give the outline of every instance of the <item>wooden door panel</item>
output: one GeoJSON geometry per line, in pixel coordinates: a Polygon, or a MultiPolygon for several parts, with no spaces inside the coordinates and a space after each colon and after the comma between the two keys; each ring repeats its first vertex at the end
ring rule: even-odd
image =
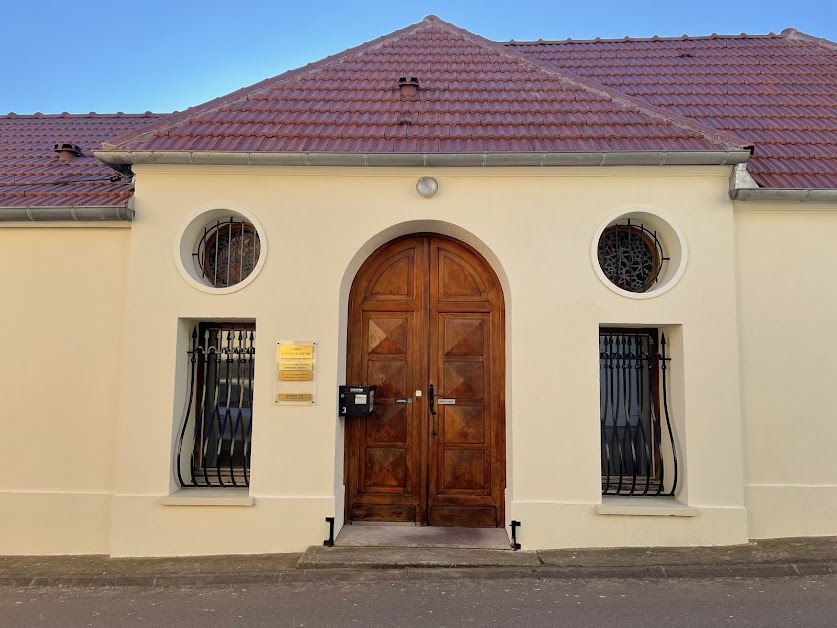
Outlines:
{"type": "Polygon", "coordinates": [[[377,315],[367,318],[367,351],[369,355],[387,355],[406,356],[408,339],[409,325],[408,317],[402,316],[377,315]]]}
{"type": "Polygon", "coordinates": [[[446,447],[444,451],[441,486],[444,492],[449,494],[469,492],[470,493],[485,494],[489,493],[489,469],[486,458],[486,451],[482,448],[462,448],[446,447]]]}
{"type": "Polygon", "coordinates": [[[368,360],[367,365],[365,381],[376,386],[376,403],[379,398],[384,400],[404,397],[408,390],[408,365],[406,359],[368,360]]]}
{"type": "Polygon", "coordinates": [[[349,503],[347,517],[347,521],[381,522],[414,522],[418,520],[417,511],[416,506],[408,504],[398,504],[386,503],[378,504],[369,502],[363,503],[349,503]]]}
{"type": "Polygon", "coordinates": [[[466,406],[461,404],[454,406],[444,406],[440,408],[442,415],[440,421],[444,440],[448,445],[455,444],[472,444],[483,445],[487,443],[489,439],[488,427],[485,420],[484,406],[466,406]]]}
{"type": "Polygon", "coordinates": [[[502,526],[505,459],[504,442],[502,338],[503,310],[502,292],[493,271],[471,248],[447,238],[434,236],[412,236],[383,245],[359,270],[350,294],[348,383],[376,385],[375,412],[368,418],[346,419],[346,514],[348,521],[412,521],[434,525],[502,526]],[[438,405],[436,420],[431,422],[425,395],[429,384],[434,383],[438,398],[455,398],[455,405],[438,405]],[[415,390],[424,390],[425,396],[415,397],[415,390]]]}
{"type": "Polygon", "coordinates": [[[484,356],[486,343],[486,317],[453,317],[447,316],[444,321],[444,327],[443,352],[446,357],[455,356],[484,356]]]}
{"type": "Polygon", "coordinates": [[[489,300],[485,283],[469,262],[450,250],[442,248],[451,244],[445,243],[439,247],[438,263],[439,273],[439,289],[437,297],[438,302],[457,301],[479,301],[484,302],[489,300]]]}
{"type": "Polygon", "coordinates": [[[416,284],[415,277],[416,269],[415,265],[416,252],[413,248],[408,248],[397,253],[380,266],[370,280],[367,292],[364,296],[367,300],[382,301],[395,301],[400,300],[414,302],[416,284]]]}
{"type": "Polygon", "coordinates": [[[497,508],[493,506],[473,507],[433,505],[428,512],[428,525],[444,527],[502,527],[502,524],[498,525],[495,523],[498,517],[497,508]]]}
{"type": "Polygon", "coordinates": [[[421,242],[392,243],[378,251],[358,272],[350,297],[349,350],[347,377],[349,382],[376,386],[375,410],[370,417],[347,418],[346,423],[346,516],[351,521],[417,521],[422,491],[420,456],[421,452],[420,417],[414,404],[397,404],[397,399],[411,397],[416,385],[423,354],[417,339],[423,334],[422,308],[424,272],[415,270],[426,265],[425,244],[421,242]]]}
{"type": "Polygon", "coordinates": [[[442,396],[462,400],[483,400],[485,388],[485,366],[482,362],[445,360],[442,365],[442,379],[443,385],[441,389],[442,396]]]}
{"type": "Polygon", "coordinates": [[[366,422],[366,436],[367,442],[373,442],[377,444],[386,443],[397,443],[406,445],[408,432],[408,408],[406,404],[389,404],[377,403],[374,411],[366,422]]]}
{"type": "Polygon", "coordinates": [[[446,240],[433,240],[430,249],[430,379],[438,383],[439,397],[453,401],[453,405],[438,405],[439,428],[430,443],[430,463],[431,475],[428,487],[428,519],[431,525],[466,525],[490,527],[503,525],[504,440],[498,436],[503,425],[501,364],[502,346],[497,343],[497,333],[502,333],[502,294],[491,270],[474,252],[446,240]]]}
{"type": "Polygon", "coordinates": [[[381,491],[386,492],[407,492],[407,464],[406,451],[404,447],[377,447],[371,446],[366,448],[365,457],[363,492],[381,491]]]}

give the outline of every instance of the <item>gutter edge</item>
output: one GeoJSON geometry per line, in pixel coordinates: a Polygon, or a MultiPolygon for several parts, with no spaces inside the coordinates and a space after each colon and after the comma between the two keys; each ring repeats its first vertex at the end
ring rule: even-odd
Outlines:
{"type": "Polygon", "coordinates": [[[492,167],[515,166],[585,166],[676,165],[683,166],[698,165],[717,166],[743,164],[752,156],[749,150],[670,151],[599,151],[577,152],[490,152],[468,153],[400,153],[242,152],[196,151],[139,151],[97,150],[92,153],[104,163],[111,165],[150,164],[304,166],[399,167],[492,167]]]}
{"type": "Polygon", "coordinates": [[[746,165],[740,164],[734,167],[729,180],[729,197],[735,201],[774,201],[797,202],[837,202],[837,188],[764,188],[759,186],[746,169],[746,165]]]}
{"type": "Polygon", "coordinates": [[[731,200],[742,201],[775,201],[798,202],[837,202],[837,188],[733,188],[730,192],[731,200]]]}
{"type": "Polygon", "coordinates": [[[133,220],[135,212],[130,207],[107,206],[75,206],[0,206],[0,222],[129,222],[133,220]]]}

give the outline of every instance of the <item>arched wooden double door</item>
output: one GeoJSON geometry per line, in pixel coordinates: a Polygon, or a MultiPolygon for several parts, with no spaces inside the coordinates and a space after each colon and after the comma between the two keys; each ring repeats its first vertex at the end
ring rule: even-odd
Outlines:
{"type": "Polygon", "coordinates": [[[352,287],[349,303],[347,378],[349,384],[376,385],[375,410],[369,418],[346,418],[346,521],[390,521],[442,526],[500,527],[504,525],[505,452],[504,306],[502,289],[493,270],[475,250],[461,242],[440,235],[424,234],[399,238],[379,248],[359,270],[352,287]]]}

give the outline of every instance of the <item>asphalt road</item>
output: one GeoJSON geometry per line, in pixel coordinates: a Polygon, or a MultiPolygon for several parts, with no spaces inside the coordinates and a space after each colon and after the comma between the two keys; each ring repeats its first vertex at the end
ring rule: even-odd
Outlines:
{"type": "Polygon", "coordinates": [[[50,587],[40,588],[0,588],[0,626],[19,628],[53,626],[65,628],[86,627],[303,627],[452,627],[469,626],[607,628],[634,627],[688,628],[692,627],[825,628],[837,627],[837,576],[760,579],[581,580],[494,580],[396,581],[342,584],[330,583],[276,585],[148,588],[133,587],[111,588],[50,587]]]}

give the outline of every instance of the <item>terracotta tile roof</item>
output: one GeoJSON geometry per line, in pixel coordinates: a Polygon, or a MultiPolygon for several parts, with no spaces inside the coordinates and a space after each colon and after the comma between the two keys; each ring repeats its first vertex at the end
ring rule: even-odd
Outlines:
{"type": "Polygon", "coordinates": [[[94,157],[90,151],[99,147],[102,141],[109,137],[156,122],[161,117],[154,114],[95,114],[73,115],[67,113],[56,115],[0,115],[0,207],[57,206],[125,206],[133,191],[131,184],[126,181],[111,182],[109,178],[117,173],[94,157]],[[55,144],[64,142],[78,145],[83,153],[65,165],[61,164],[54,149],[55,144]]]}
{"type": "Polygon", "coordinates": [[[755,154],[746,167],[760,186],[786,188],[837,188],[837,44],[788,29],[779,34],[608,40],[543,42],[509,42],[508,47],[561,70],[567,70],[669,111],[723,131],[736,133],[755,145],[755,154]]]}
{"type": "Polygon", "coordinates": [[[131,134],[109,141],[104,147],[140,151],[234,151],[361,153],[549,152],[647,150],[711,150],[740,148],[742,144],[735,138],[648,105],[525,56],[428,15],[422,22],[342,53],[193,108],[164,121],[152,132],[131,134]],[[404,100],[396,84],[399,77],[417,77],[420,83],[418,100],[404,100]]]}

